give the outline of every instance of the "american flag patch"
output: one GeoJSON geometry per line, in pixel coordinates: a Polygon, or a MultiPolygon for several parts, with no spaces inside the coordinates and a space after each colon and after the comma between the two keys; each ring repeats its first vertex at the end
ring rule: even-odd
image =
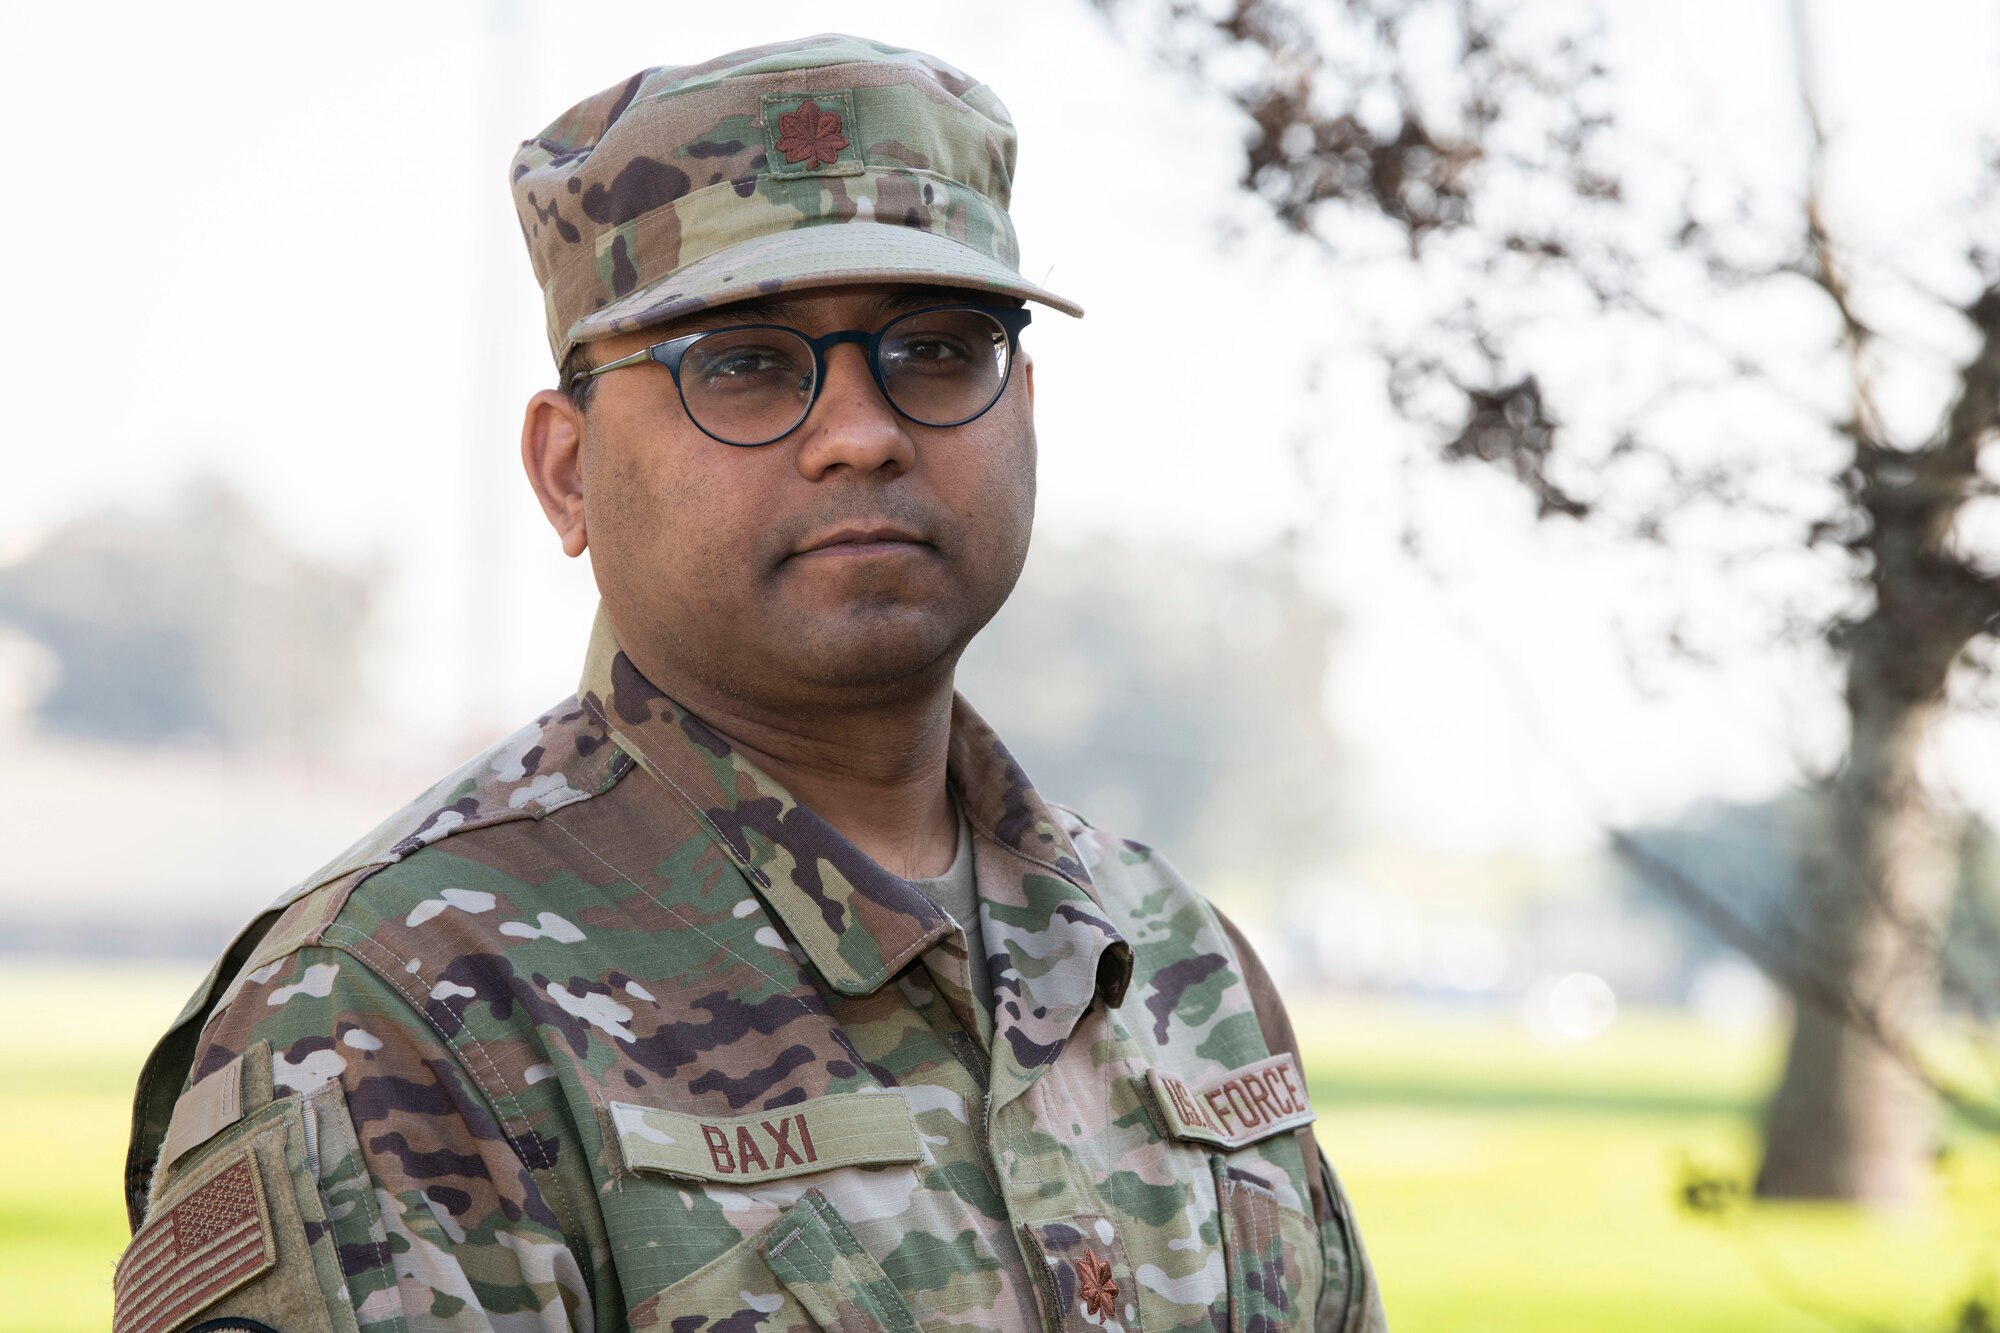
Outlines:
{"type": "Polygon", "coordinates": [[[140,1229],[116,1269],[114,1333],[164,1333],[207,1305],[270,1268],[276,1261],[275,1243],[254,1151],[249,1150],[140,1229]]]}

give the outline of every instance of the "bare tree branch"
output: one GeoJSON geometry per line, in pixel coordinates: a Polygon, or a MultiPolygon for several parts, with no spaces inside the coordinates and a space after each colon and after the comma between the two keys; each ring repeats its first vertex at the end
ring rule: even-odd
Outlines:
{"type": "MultiPolygon", "coordinates": [[[[1791,1190],[1860,1190],[1859,1155],[1893,1139],[1908,1181],[1920,1147],[1880,1093],[1888,1065],[1922,1076],[1908,1034],[1942,991],[1985,1013],[2000,999],[1986,979],[1964,974],[1944,948],[1952,849],[1933,835],[1947,820],[1916,759],[1961,678],[2000,635],[2000,553],[1968,550],[1966,505],[2000,494],[1979,463],[2000,424],[2000,212],[1944,207],[1936,215],[1972,217],[1959,257],[1981,294],[1959,309],[1976,344],[1927,439],[1899,439],[1885,410],[1894,368],[1934,351],[1869,307],[1885,276],[1937,308],[1937,292],[1908,276],[1935,266],[1874,264],[1844,242],[1832,184],[1843,156],[1821,105],[1805,0],[1792,0],[1792,65],[1804,133],[1798,162],[1717,189],[1709,167],[1619,139],[1593,32],[1550,36],[1489,0],[1094,0],[1123,21],[1149,14],[1163,59],[1240,110],[1245,122],[1242,189],[1335,265],[1398,241],[1422,314],[1376,340],[1391,405],[1447,464],[1479,464],[1517,483],[1539,520],[1560,519],[1636,551],[1685,562],[1684,532],[1704,532],[1708,587],[1756,597],[1744,574],[1781,558],[1813,572],[1814,592],[1770,594],[1767,646],[1807,649],[1839,668],[1849,748],[1826,785],[1834,821],[1786,938],[1768,939],[1614,828],[1605,837],[1641,877],[1756,960],[1798,998],[1800,1032],[1776,1106],[1799,1087],[1818,1103],[1794,1106],[1791,1190]],[[1828,323],[1778,348],[1761,322],[1731,320],[1764,298],[1793,302],[1812,295],[1828,323]],[[1729,416],[1694,412],[1700,393],[1720,402],[1754,395],[1762,435],[1739,439],[1729,416]],[[1443,69],[1416,33],[1450,33],[1454,60],[1443,69]]],[[[1671,661],[1713,657],[1708,608],[1691,605],[1654,625],[1656,649],[1671,661]]],[[[2000,1132],[2000,1111],[1927,1077],[1937,1093],[1984,1127],[2000,1132]]],[[[2000,155],[1988,147],[1983,188],[2000,196],[2000,155]]],[[[1422,550],[1421,523],[1405,523],[1407,549],[1422,550]]]]}

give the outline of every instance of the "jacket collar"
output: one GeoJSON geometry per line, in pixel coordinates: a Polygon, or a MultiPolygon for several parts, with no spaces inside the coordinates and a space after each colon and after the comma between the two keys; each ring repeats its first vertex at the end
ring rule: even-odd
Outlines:
{"type": "MultiPolygon", "coordinates": [[[[712,837],[742,869],[768,908],[781,918],[830,987],[851,997],[874,992],[953,929],[949,918],[920,890],[885,870],[702,722],[646,679],[618,646],[607,613],[600,604],[578,694],[624,749],[700,819],[712,837]]],[[[1115,1007],[1122,999],[1132,971],[1131,948],[1108,919],[1074,844],[990,726],[955,692],[947,766],[975,835],[974,855],[996,1003],[995,1034],[1027,1082],[1059,1053],[1078,1017],[1094,996],[1115,1007]]]]}

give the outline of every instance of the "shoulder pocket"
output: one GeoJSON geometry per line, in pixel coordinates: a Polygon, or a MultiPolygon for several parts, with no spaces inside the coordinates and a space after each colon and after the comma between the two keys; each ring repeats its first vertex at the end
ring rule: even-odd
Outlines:
{"type": "Polygon", "coordinates": [[[1249,1173],[1233,1170],[1226,1155],[1210,1157],[1221,1221],[1229,1310],[1229,1333],[1267,1333],[1312,1327],[1322,1278],[1323,1261],[1319,1233],[1313,1223],[1249,1173]]]}
{"type": "MultiPolygon", "coordinates": [[[[327,1225],[327,1214],[313,1167],[307,1106],[298,1098],[269,1099],[268,1075],[260,1098],[253,1082],[248,1099],[265,1103],[237,1116],[206,1141],[182,1147],[183,1161],[164,1176],[132,1241],[116,1266],[114,1333],[166,1333],[200,1316],[254,1319],[275,1328],[350,1333],[356,1327],[327,1225]]],[[[197,1103],[198,1114],[217,1119],[221,1113],[197,1103]]]]}
{"type": "Polygon", "coordinates": [[[275,909],[268,909],[251,922],[217,960],[147,1057],[137,1084],[125,1168],[125,1191],[128,1219],[135,1235],[147,1213],[148,1192],[165,1164],[161,1159],[177,1094],[191,1066],[204,1022],[218,1001],[218,994],[240,973],[243,963],[281,914],[275,909]]]}

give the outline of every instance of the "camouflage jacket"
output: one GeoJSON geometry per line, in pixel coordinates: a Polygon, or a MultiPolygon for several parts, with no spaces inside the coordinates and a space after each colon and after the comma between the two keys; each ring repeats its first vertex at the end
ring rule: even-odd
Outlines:
{"type": "Polygon", "coordinates": [[[277,1330],[659,1329],[695,1333],[820,1329],[1371,1330],[1383,1326],[1379,1297],[1340,1185],[1311,1139],[1311,1111],[1282,1008],[1242,939],[1156,854],[1042,800],[972,707],[955,698],[947,771],[974,830],[973,858],[996,1008],[969,1001],[963,932],[916,889],[878,866],[638,674],[600,617],[579,694],[461,769],[260,918],[224,957],[150,1060],[138,1090],[126,1188],[136,1234],[117,1270],[117,1333],[163,1333],[224,1315],[277,1330]]]}

